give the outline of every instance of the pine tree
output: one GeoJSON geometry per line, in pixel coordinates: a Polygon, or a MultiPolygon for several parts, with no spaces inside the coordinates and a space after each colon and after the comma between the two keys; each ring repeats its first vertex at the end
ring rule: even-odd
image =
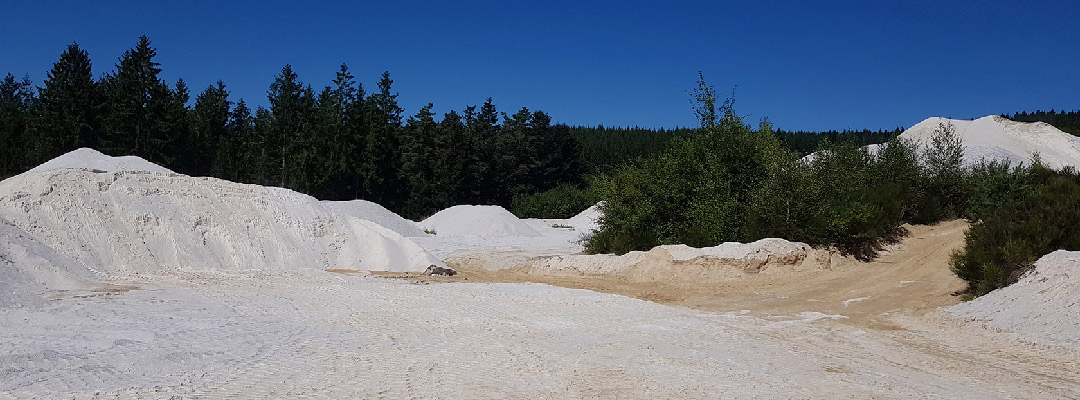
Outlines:
{"type": "Polygon", "coordinates": [[[408,195],[403,208],[404,214],[408,217],[421,217],[430,215],[438,210],[439,205],[436,198],[436,182],[433,169],[436,163],[435,142],[438,128],[438,124],[434,121],[433,104],[429,103],[413,117],[408,120],[402,136],[401,155],[401,180],[406,184],[408,195]]]}
{"type": "Polygon", "coordinates": [[[39,99],[27,128],[29,141],[30,164],[39,163],[79,147],[98,147],[100,143],[100,129],[101,94],[98,85],[93,79],[91,62],[88,53],[80,48],[77,43],[73,43],[61,54],[60,58],[53,66],[39,90],[39,99]]]}
{"type": "Polygon", "coordinates": [[[235,176],[234,155],[237,148],[237,137],[231,134],[229,126],[231,103],[228,99],[229,94],[223,81],[217,81],[215,85],[209,86],[197,97],[193,111],[193,128],[188,138],[186,146],[191,155],[185,163],[190,175],[211,175],[229,179],[222,175],[235,176]]]}
{"type": "Polygon", "coordinates": [[[105,114],[103,121],[104,148],[111,154],[134,154],[155,162],[167,163],[170,138],[166,129],[169,125],[167,112],[172,108],[167,104],[174,104],[176,100],[173,91],[157,76],[161,71],[160,64],[155,61],[156,52],[146,36],[140,36],[139,41],[135,47],[126,51],[120,59],[115,72],[105,77],[103,81],[105,100],[105,114]]]}
{"type": "Polygon", "coordinates": [[[313,106],[313,101],[310,87],[304,87],[290,65],[285,65],[272,84],[268,93],[272,116],[267,145],[273,147],[267,149],[269,161],[280,164],[280,170],[274,174],[280,186],[296,189],[309,183],[302,181],[305,164],[311,150],[307,148],[308,132],[313,106]]]}
{"type": "Polygon", "coordinates": [[[254,156],[257,144],[254,139],[254,118],[244,100],[240,99],[230,112],[228,117],[225,145],[219,145],[216,153],[214,166],[211,175],[236,182],[254,182],[257,160],[254,156]]]}
{"type": "Polygon", "coordinates": [[[9,72],[0,84],[0,148],[5,150],[6,154],[0,154],[0,179],[21,172],[26,166],[25,153],[27,148],[26,135],[26,127],[35,98],[32,86],[28,76],[24,77],[22,81],[18,81],[9,72]]]}
{"type": "Polygon", "coordinates": [[[379,92],[371,94],[365,103],[368,131],[364,155],[362,175],[364,180],[365,198],[391,209],[396,209],[402,202],[403,188],[399,181],[398,165],[400,161],[399,152],[398,133],[401,128],[401,114],[403,110],[398,106],[396,93],[391,93],[392,82],[388,72],[384,72],[378,84],[379,92]]]}

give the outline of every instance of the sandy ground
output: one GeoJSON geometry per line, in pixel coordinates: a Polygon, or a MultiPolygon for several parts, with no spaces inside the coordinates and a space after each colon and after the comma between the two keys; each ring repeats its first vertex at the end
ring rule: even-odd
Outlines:
{"type": "MultiPolygon", "coordinates": [[[[747,311],[764,316],[779,316],[810,312],[844,315],[847,322],[865,325],[887,324],[889,319],[897,314],[922,315],[937,308],[957,304],[961,300],[952,294],[965,288],[965,282],[954,275],[947,267],[950,253],[962,247],[967,224],[962,219],[933,226],[907,226],[910,235],[898,244],[892,246],[873,262],[863,263],[852,260],[840,260],[825,270],[810,269],[764,273],[740,273],[729,279],[698,280],[695,275],[680,279],[679,271],[671,271],[672,278],[663,280],[645,279],[632,273],[619,275],[590,275],[537,270],[533,268],[509,268],[493,271],[450,259],[449,264],[461,273],[458,277],[435,279],[481,282],[534,282],[618,294],[666,304],[708,311],[747,311]]],[[[512,256],[504,251],[481,255],[487,259],[512,256]]]]}
{"type": "Polygon", "coordinates": [[[630,399],[681,398],[898,398],[1060,399],[1080,397],[1080,350],[1076,346],[1027,343],[1014,336],[944,316],[934,308],[958,301],[948,293],[962,286],[941,263],[962,234],[962,222],[913,229],[913,237],[872,264],[842,264],[829,270],[757,275],[723,282],[633,284],[610,277],[546,277],[510,270],[495,273],[465,270],[456,278],[383,279],[347,270],[286,274],[258,271],[150,277],[107,292],[53,292],[44,306],[0,309],[0,398],[607,398],[630,399]],[[529,280],[597,291],[525,282],[529,280]]]}

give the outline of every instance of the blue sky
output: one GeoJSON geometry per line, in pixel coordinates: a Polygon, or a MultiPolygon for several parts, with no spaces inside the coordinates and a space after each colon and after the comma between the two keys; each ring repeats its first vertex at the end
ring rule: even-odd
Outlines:
{"type": "Polygon", "coordinates": [[[545,110],[558,122],[589,125],[667,127],[696,125],[687,97],[700,71],[723,94],[736,87],[736,111],[752,123],[766,116],[779,128],[810,130],[908,127],[929,116],[964,118],[1024,110],[1080,109],[1080,1],[1005,2],[1001,1],[739,1],[613,2],[563,1],[533,2],[477,1],[430,2],[402,1],[319,3],[259,1],[245,2],[186,1],[70,2],[7,0],[1,7],[5,22],[0,25],[0,73],[27,74],[38,84],[66,46],[75,40],[90,53],[97,76],[113,69],[118,57],[144,34],[150,38],[169,82],[183,77],[195,95],[220,78],[236,99],[243,98],[251,105],[266,105],[266,88],[285,63],[292,64],[302,80],[317,89],[329,84],[342,61],[370,91],[383,70],[389,70],[407,115],[431,101],[439,113],[493,99],[500,110],[510,113],[523,106],[545,110]]]}

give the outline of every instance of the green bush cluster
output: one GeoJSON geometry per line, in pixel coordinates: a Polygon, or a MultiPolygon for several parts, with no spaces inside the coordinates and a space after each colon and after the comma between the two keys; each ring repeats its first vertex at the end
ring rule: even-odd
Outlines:
{"type": "Polygon", "coordinates": [[[511,212],[520,218],[531,218],[562,219],[572,217],[598,202],[598,196],[588,187],[584,188],[571,184],[563,184],[549,190],[534,194],[523,194],[515,196],[512,201],[511,212]]]}
{"type": "Polygon", "coordinates": [[[973,170],[976,200],[972,202],[973,214],[977,219],[966,235],[965,247],[952,255],[951,264],[954,273],[969,282],[968,294],[978,296],[1011,284],[1041,256],[1059,249],[1080,250],[1080,185],[1080,177],[1072,170],[1053,171],[1043,166],[1037,160],[1032,166],[1009,169],[1008,164],[984,165],[973,170]]]}
{"type": "Polygon", "coordinates": [[[873,258],[882,245],[901,236],[903,222],[931,222],[963,215],[968,206],[970,187],[962,162],[963,147],[950,127],[942,126],[926,150],[898,138],[878,147],[874,154],[854,143],[824,143],[816,154],[808,159],[780,145],[767,121],[753,131],[728,108],[721,120],[694,136],[674,141],[667,151],[597,181],[597,190],[604,201],[601,229],[585,242],[588,251],[622,253],[663,244],[683,243],[693,246],[711,246],[727,241],[747,242],[767,237],[780,237],[819,246],[834,246],[861,259],[873,258]]]}

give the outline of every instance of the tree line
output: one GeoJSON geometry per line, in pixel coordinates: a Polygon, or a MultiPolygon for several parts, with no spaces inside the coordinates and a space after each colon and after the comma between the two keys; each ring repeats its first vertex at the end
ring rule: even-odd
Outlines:
{"type": "Polygon", "coordinates": [[[511,114],[500,112],[491,100],[437,117],[429,104],[410,117],[403,115],[389,73],[383,73],[374,90],[368,93],[343,63],[331,84],[317,90],[301,81],[290,65],[285,65],[267,89],[269,108],[250,108],[243,99],[233,101],[225,84],[220,81],[199,93],[190,107],[190,90],[182,79],[170,85],[158,76],[162,70],[149,40],[144,36],[119,58],[114,70],[95,80],[89,55],[75,43],[67,47],[38,89],[26,78],[19,80],[9,73],[0,84],[0,144],[4,150],[0,176],[11,176],[78,147],[91,147],[111,155],[135,155],[187,175],[217,177],[233,181],[286,187],[326,200],[368,199],[409,217],[421,217],[453,204],[498,204],[508,207],[516,194],[540,192],[562,184],[579,183],[581,176],[580,147],[569,126],[554,123],[546,113],[523,108],[511,114]]]}
{"type": "MultiPolygon", "coordinates": [[[[37,88],[28,77],[17,79],[9,72],[0,84],[0,178],[9,177],[76,148],[89,147],[110,155],[135,155],[184,174],[216,177],[238,182],[286,187],[326,200],[369,199],[409,218],[421,218],[453,204],[494,204],[513,209],[523,217],[565,217],[581,206],[597,201],[587,183],[659,153],[677,139],[701,135],[702,128],[649,129],[555,125],[548,114],[523,107],[512,114],[500,112],[490,98],[480,105],[435,116],[431,103],[409,116],[399,104],[389,73],[384,73],[370,92],[350,72],[347,65],[341,65],[330,84],[319,90],[302,81],[290,65],[285,65],[266,90],[269,107],[251,107],[242,99],[234,100],[221,80],[193,96],[183,78],[169,84],[160,77],[162,69],[150,40],[144,36],[118,58],[113,70],[95,79],[89,54],[75,43],[67,47],[37,88]]],[[[884,142],[896,132],[779,132],[781,143],[800,152],[824,140],[850,140],[859,144],[884,142]]]]}

